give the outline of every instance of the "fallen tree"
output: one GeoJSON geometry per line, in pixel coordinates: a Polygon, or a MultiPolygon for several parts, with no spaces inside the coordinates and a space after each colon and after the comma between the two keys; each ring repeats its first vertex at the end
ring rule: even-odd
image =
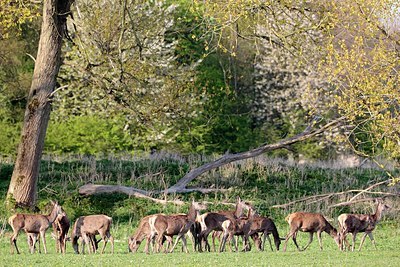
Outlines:
{"type": "Polygon", "coordinates": [[[195,192],[208,193],[218,191],[223,191],[228,189],[187,188],[187,185],[198,177],[206,172],[232,162],[255,157],[267,152],[288,147],[293,144],[307,140],[318,135],[331,128],[338,126],[340,122],[346,118],[342,117],[326,124],[317,129],[313,129],[315,121],[310,125],[301,133],[273,144],[266,144],[251,150],[244,152],[232,154],[226,154],[215,160],[198,167],[191,170],[174,185],[164,190],[156,191],[147,191],[135,188],[116,185],[102,185],[88,184],[79,188],[79,193],[83,195],[87,195],[118,192],[137,197],[150,199],[154,201],[166,203],[165,200],[161,200],[150,197],[156,194],[171,194],[195,192]]]}

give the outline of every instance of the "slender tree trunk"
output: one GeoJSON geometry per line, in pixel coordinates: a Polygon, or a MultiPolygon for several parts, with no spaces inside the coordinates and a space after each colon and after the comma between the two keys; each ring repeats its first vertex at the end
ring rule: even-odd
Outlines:
{"type": "Polygon", "coordinates": [[[49,98],[54,90],[56,85],[56,80],[59,70],[61,61],[60,58],[62,43],[62,39],[66,28],[66,19],[70,12],[70,7],[73,0],[45,0],[43,5],[43,19],[38,50],[32,82],[25,113],[24,122],[17,157],[8,192],[8,198],[14,199],[16,204],[29,207],[34,207],[37,199],[37,184],[39,168],[47,128],[51,109],[49,98]]]}

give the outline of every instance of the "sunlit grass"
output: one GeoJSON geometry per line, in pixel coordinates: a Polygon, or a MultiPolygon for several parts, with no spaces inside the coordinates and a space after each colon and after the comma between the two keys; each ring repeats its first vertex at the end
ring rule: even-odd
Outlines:
{"type": "MultiPolygon", "coordinates": [[[[9,231],[0,239],[0,266],[399,266],[400,258],[398,251],[400,243],[400,232],[394,223],[384,223],[375,230],[374,235],[379,249],[375,250],[370,241],[366,240],[361,252],[340,252],[332,239],[327,234],[323,234],[323,251],[319,251],[318,240],[314,240],[309,249],[303,252],[298,252],[290,239],[287,252],[271,252],[267,245],[264,252],[255,251],[247,252],[202,253],[192,252],[189,244],[190,253],[186,254],[180,251],[180,245],[174,253],[166,254],[162,253],[146,255],[142,252],[143,246],[139,249],[138,253],[133,254],[127,252],[127,237],[115,241],[115,254],[110,254],[110,247],[108,244],[104,255],[78,255],[74,254],[70,243],[67,244],[67,255],[56,254],[54,241],[48,235],[47,240],[48,254],[28,254],[25,234],[21,233],[18,239],[18,244],[21,251],[20,255],[10,255],[9,236],[9,231]]],[[[298,240],[301,247],[305,245],[308,239],[308,234],[299,232],[298,240]]],[[[360,234],[357,239],[357,249],[361,236],[360,234]]]]}

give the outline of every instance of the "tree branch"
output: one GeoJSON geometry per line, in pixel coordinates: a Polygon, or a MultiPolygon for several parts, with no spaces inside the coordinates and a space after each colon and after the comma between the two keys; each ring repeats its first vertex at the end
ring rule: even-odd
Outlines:
{"type": "Polygon", "coordinates": [[[343,121],[346,117],[344,116],[327,124],[316,130],[311,131],[311,127],[307,127],[305,131],[297,135],[273,144],[265,144],[257,148],[244,152],[233,154],[227,154],[214,161],[205,164],[190,171],[174,185],[167,189],[166,193],[175,193],[182,192],[186,187],[189,183],[199,176],[208,171],[219,167],[232,162],[246,159],[258,156],[266,152],[271,151],[289,146],[294,144],[311,138],[338,124],[339,122],[343,121]]]}

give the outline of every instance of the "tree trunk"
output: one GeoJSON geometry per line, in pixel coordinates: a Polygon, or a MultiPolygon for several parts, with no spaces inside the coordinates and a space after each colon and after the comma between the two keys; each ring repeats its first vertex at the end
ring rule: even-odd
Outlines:
{"type": "Polygon", "coordinates": [[[25,113],[24,121],[18,153],[8,192],[8,198],[14,199],[17,205],[29,207],[34,207],[37,199],[37,183],[40,161],[42,154],[46,132],[50,115],[51,108],[49,98],[54,90],[56,85],[56,80],[59,70],[61,61],[60,56],[63,36],[66,31],[66,19],[70,12],[70,7],[73,0],[45,0],[43,5],[43,19],[38,50],[32,82],[25,113]]]}

